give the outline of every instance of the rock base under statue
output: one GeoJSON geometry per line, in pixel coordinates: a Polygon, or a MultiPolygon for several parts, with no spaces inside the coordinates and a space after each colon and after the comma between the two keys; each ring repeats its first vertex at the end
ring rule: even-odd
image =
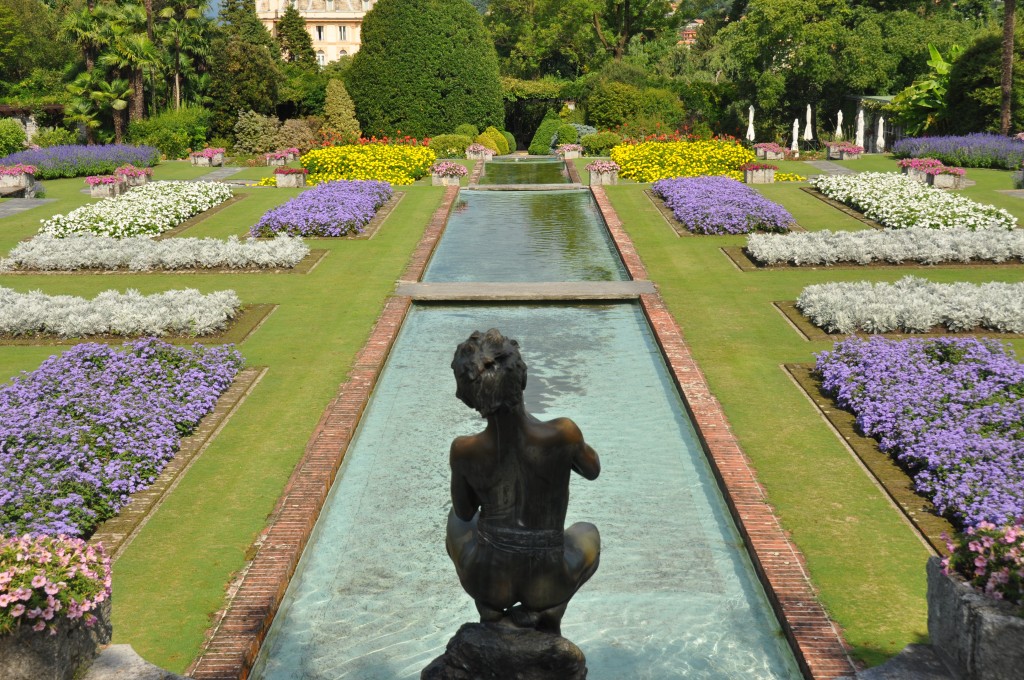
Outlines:
{"type": "Polygon", "coordinates": [[[581,650],[569,640],[557,635],[497,624],[468,623],[463,625],[449,642],[445,653],[436,659],[421,672],[421,680],[583,680],[587,677],[586,660],[581,650]]]}

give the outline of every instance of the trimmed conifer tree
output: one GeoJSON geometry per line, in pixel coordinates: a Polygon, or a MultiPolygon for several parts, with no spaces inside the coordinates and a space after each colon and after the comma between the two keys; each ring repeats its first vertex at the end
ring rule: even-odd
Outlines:
{"type": "Polygon", "coordinates": [[[496,51],[479,14],[467,0],[379,0],[363,21],[361,49],[355,55],[350,75],[346,80],[364,134],[393,135],[399,132],[419,137],[451,132],[458,124],[471,123],[482,129],[491,125],[501,128],[505,125],[496,51]]]}
{"type": "Polygon", "coordinates": [[[327,83],[324,114],[326,127],[335,132],[358,139],[361,133],[358,120],[356,119],[354,104],[345,87],[344,82],[338,79],[331,79],[327,83]]]}

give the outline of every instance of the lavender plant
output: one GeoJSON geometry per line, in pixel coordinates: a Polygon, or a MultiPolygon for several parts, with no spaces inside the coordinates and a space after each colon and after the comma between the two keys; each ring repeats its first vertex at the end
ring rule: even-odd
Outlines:
{"type": "Polygon", "coordinates": [[[369,180],[343,180],[324,183],[306,191],[290,201],[267,212],[249,231],[252,237],[265,237],[283,233],[296,236],[324,236],[335,237],[362,232],[381,206],[392,197],[392,188],[388,182],[369,180]]]}
{"type": "Polygon", "coordinates": [[[817,356],[816,369],[822,380],[822,388],[855,415],[860,431],[878,440],[880,449],[893,457],[911,474],[916,490],[932,500],[938,511],[962,527],[986,522],[1003,525],[1024,514],[1024,413],[1024,365],[1017,361],[1011,349],[996,341],[965,338],[914,339],[901,341],[849,338],[817,356]]]}
{"type": "Polygon", "coordinates": [[[903,332],[926,332],[935,327],[944,326],[953,332],[971,330],[980,326],[994,331],[1018,333],[1024,332],[1024,283],[991,282],[978,285],[964,282],[946,284],[934,283],[922,278],[907,276],[894,283],[848,282],[834,282],[807,286],[797,299],[796,306],[813,324],[831,333],[845,334],[860,331],[870,333],[903,332]]]}
{"type": "Polygon", "coordinates": [[[159,241],[142,236],[119,239],[105,236],[77,235],[60,239],[44,234],[14,246],[6,259],[0,260],[0,272],[13,270],[74,271],[84,269],[145,271],[220,268],[235,269],[258,268],[290,268],[296,266],[311,250],[301,239],[282,234],[271,240],[262,241],[251,239],[242,241],[234,235],[225,241],[211,238],[171,238],[159,241]]]}
{"type": "Polygon", "coordinates": [[[129,290],[123,293],[113,290],[104,291],[92,300],[66,295],[49,296],[39,291],[24,293],[0,287],[0,334],[15,336],[53,335],[66,338],[99,335],[129,336],[174,334],[196,336],[208,335],[222,330],[239,311],[240,301],[233,289],[204,294],[195,289],[173,290],[146,296],[135,290],[129,290]]]}
{"type": "Polygon", "coordinates": [[[244,362],[233,346],[183,348],[147,337],[116,348],[94,343],[81,344],[43,362],[34,372],[22,374],[0,389],[0,529],[0,534],[35,534],[89,536],[99,523],[116,514],[129,500],[129,495],[150,485],[177,451],[181,437],[190,433],[231,383],[244,362]]]}
{"type": "Polygon", "coordinates": [[[747,251],[752,258],[764,264],[825,265],[853,262],[861,264],[884,261],[898,264],[904,262],[918,262],[922,264],[935,264],[945,262],[989,261],[998,263],[1015,260],[1024,261],[1024,230],[1000,230],[972,231],[963,229],[941,230],[909,228],[897,230],[832,231],[800,232],[782,235],[774,234],[752,234],[748,236],[747,251]]]}
{"type": "Polygon", "coordinates": [[[61,145],[23,151],[12,154],[0,159],[0,165],[27,164],[37,167],[35,175],[38,180],[76,177],[90,175],[107,175],[114,174],[115,169],[126,164],[142,167],[155,166],[160,160],[160,151],[152,146],[135,146],[120,144],[108,145],[61,145]]]}
{"type": "Polygon", "coordinates": [[[1016,170],[1024,163],[1024,141],[1016,138],[987,133],[976,133],[963,136],[946,136],[915,138],[905,138],[896,142],[891,150],[897,158],[916,158],[931,157],[941,160],[945,165],[976,168],[998,168],[1016,170]]]}
{"type": "Polygon", "coordinates": [[[733,179],[719,176],[703,176],[699,177],[680,177],[658,180],[651,186],[654,193],[663,199],[676,218],[691,232],[705,234],[740,234],[758,230],[769,231],[787,231],[794,222],[792,215],[781,206],[765,198],[756,191],[733,179]]]}

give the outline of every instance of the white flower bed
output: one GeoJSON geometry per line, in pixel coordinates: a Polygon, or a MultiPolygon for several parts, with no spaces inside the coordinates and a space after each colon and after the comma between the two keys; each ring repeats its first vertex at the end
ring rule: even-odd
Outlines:
{"type": "Polygon", "coordinates": [[[910,228],[901,230],[823,231],[783,234],[750,234],[747,241],[747,250],[750,256],[758,262],[770,265],[785,263],[797,265],[830,265],[843,262],[866,264],[883,261],[897,263],[908,261],[930,264],[953,262],[1024,260],[1024,230],[994,230],[972,231],[964,229],[941,230],[910,228]]]}
{"type": "Polygon", "coordinates": [[[1002,332],[1024,333],[1024,283],[1009,283],[993,282],[982,284],[960,283],[940,284],[916,277],[908,276],[894,283],[838,282],[806,286],[795,305],[813,324],[831,333],[851,333],[855,332],[882,333],[894,331],[925,332],[937,326],[945,326],[951,331],[962,331],[980,327],[1002,332]]]}
{"type": "Polygon", "coordinates": [[[72,271],[82,269],[116,270],[125,269],[135,271],[222,268],[292,268],[308,254],[310,249],[301,238],[280,235],[271,240],[258,241],[254,239],[243,241],[232,235],[227,241],[210,238],[171,238],[159,241],[143,236],[120,239],[104,236],[78,235],[59,238],[44,234],[14,246],[7,259],[0,260],[0,270],[72,271]]]}
{"type": "Polygon", "coordinates": [[[51,334],[63,337],[81,337],[91,335],[113,335],[126,336],[175,334],[201,336],[224,330],[228,320],[236,315],[240,306],[239,298],[233,290],[219,291],[205,295],[194,289],[174,290],[147,296],[133,289],[123,293],[112,290],[105,291],[92,300],[70,296],[51,296],[38,291],[23,293],[0,287],[0,334],[19,336],[26,335],[51,334]]]}
{"type": "Polygon", "coordinates": [[[232,192],[229,186],[212,182],[159,181],[133,188],[123,195],[83,206],[65,215],[58,215],[42,222],[41,232],[60,237],[84,233],[122,238],[144,235],[156,235],[173,228],[190,218],[231,198],[232,192]]]}
{"type": "Polygon", "coordinates": [[[851,175],[822,175],[812,179],[811,184],[827,197],[850,206],[889,228],[897,229],[912,228],[948,229],[959,228],[974,230],[983,229],[1011,229],[1017,224],[1016,218],[1006,211],[993,206],[980,204],[962,196],[919,183],[902,174],[865,172],[851,175]]]}

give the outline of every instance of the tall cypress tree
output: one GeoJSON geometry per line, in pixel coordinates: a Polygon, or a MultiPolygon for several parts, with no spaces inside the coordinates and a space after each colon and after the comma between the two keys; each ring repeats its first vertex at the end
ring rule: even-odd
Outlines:
{"type": "Polygon", "coordinates": [[[306,21],[293,5],[289,5],[277,25],[277,39],[285,61],[299,65],[306,68],[313,69],[317,65],[311,37],[306,28],[306,21]]]}
{"type": "Polygon", "coordinates": [[[495,48],[478,12],[465,0],[379,0],[363,21],[361,49],[356,53],[346,85],[355,104],[357,116],[366,135],[394,134],[399,131],[416,136],[434,135],[452,131],[458,124],[471,123],[482,129],[488,126],[504,127],[504,114],[495,48]]]}

